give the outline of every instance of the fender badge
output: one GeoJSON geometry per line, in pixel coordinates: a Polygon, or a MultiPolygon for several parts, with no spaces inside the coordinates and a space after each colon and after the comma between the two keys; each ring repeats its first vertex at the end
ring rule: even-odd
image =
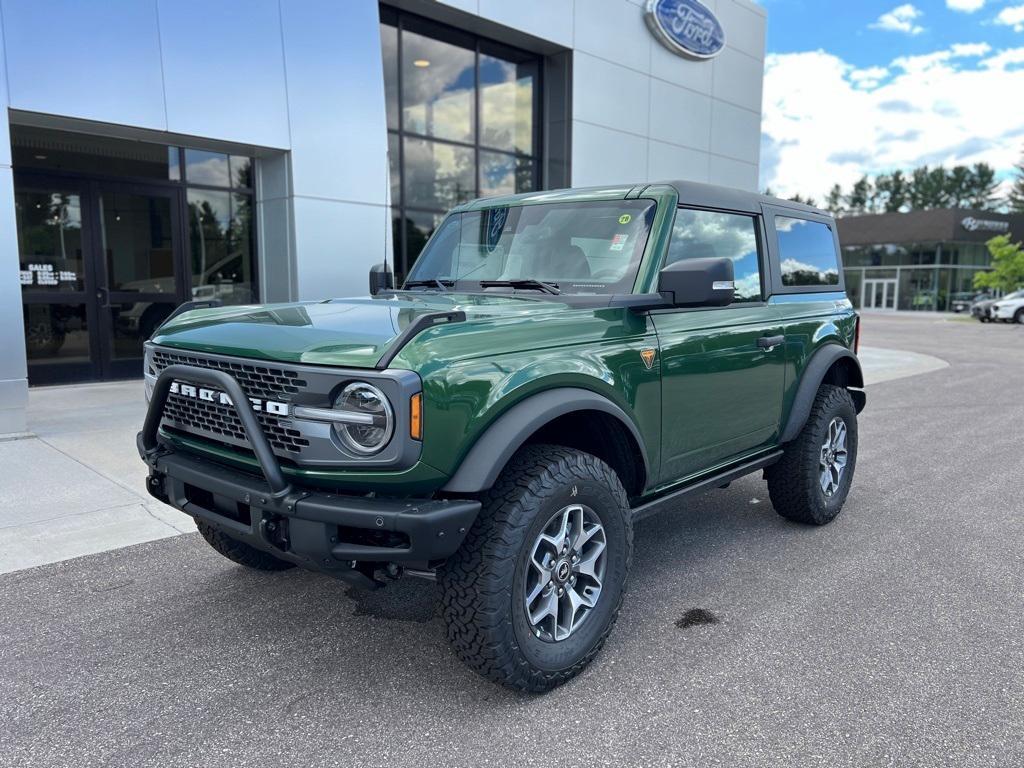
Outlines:
{"type": "Polygon", "coordinates": [[[645,348],[640,351],[640,355],[648,371],[652,368],[656,353],[656,350],[652,348],[645,348]]]}

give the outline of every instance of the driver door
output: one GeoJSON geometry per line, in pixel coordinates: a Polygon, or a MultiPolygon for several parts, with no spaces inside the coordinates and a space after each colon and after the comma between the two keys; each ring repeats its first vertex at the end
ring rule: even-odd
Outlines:
{"type": "Polygon", "coordinates": [[[785,372],[784,330],[780,313],[766,301],[763,238],[760,217],[750,214],[680,208],[677,212],[666,263],[689,258],[732,258],[737,292],[735,302],[728,307],[660,310],[651,314],[659,338],[662,376],[662,484],[674,482],[731,462],[771,444],[779,433],[785,372]]]}

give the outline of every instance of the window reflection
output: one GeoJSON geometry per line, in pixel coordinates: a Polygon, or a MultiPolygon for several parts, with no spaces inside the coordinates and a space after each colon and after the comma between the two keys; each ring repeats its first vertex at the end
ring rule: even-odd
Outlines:
{"type": "Polygon", "coordinates": [[[82,247],[80,197],[76,194],[61,192],[39,192],[18,190],[15,195],[16,225],[19,250],[20,280],[23,293],[84,290],[84,265],[82,247]]]}
{"type": "Polygon", "coordinates": [[[175,293],[174,256],[171,229],[170,200],[166,197],[117,193],[105,193],[100,197],[102,247],[106,259],[110,289],[145,293],[175,293]]]}
{"type": "Polygon", "coordinates": [[[186,181],[192,184],[200,184],[224,187],[230,186],[231,175],[229,171],[228,156],[224,154],[193,149],[185,149],[186,181]]]}
{"type": "Polygon", "coordinates": [[[474,123],[475,55],[473,51],[407,31],[403,33],[402,78],[403,127],[405,131],[451,140],[473,142],[475,129],[474,123]]]}
{"type": "Polygon", "coordinates": [[[733,261],[735,288],[735,301],[759,301],[762,293],[755,219],[751,216],[684,209],[677,211],[665,264],[687,259],[716,258],[728,258],[733,261]]]}
{"type": "Polygon", "coordinates": [[[777,215],[775,222],[779,246],[783,284],[795,286],[836,285],[839,281],[838,265],[832,230],[823,223],[777,215]]]}
{"type": "Polygon", "coordinates": [[[252,301],[252,199],[250,195],[217,191],[189,189],[188,193],[189,225],[192,259],[192,296],[194,300],[216,299],[226,304],[243,304],[252,301]]]}
{"type": "Polygon", "coordinates": [[[398,28],[382,23],[380,27],[383,61],[383,67],[385,86],[387,126],[391,130],[398,129],[398,28]]]}
{"type": "Polygon", "coordinates": [[[481,128],[480,143],[486,146],[526,154],[533,152],[533,116],[534,82],[537,65],[535,60],[519,64],[492,56],[480,55],[480,96],[481,128]]]}
{"type": "Polygon", "coordinates": [[[34,363],[88,363],[90,359],[90,341],[87,323],[86,304],[31,303],[22,305],[27,357],[34,363]]]}
{"type": "Polygon", "coordinates": [[[475,172],[474,151],[469,148],[438,142],[406,138],[404,151],[405,171],[405,205],[444,210],[475,197],[475,172]]]}
{"type": "Polygon", "coordinates": [[[492,152],[480,151],[480,196],[489,196],[511,194],[534,190],[533,163],[532,159],[492,152]]]}

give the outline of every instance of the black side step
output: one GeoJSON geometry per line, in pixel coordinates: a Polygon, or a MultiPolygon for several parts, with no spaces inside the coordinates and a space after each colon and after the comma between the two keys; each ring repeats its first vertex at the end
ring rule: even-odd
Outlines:
{"type": "Polygon", "coordinates": [[[634,523],[661,511],[663,506],[673,502],[677,502],[687,497],[698,495],[721,486],[746,475],[769,466],[777,462],[783,454],[782,449],[770,453],[734,466],[730,468],[692,483],[653,500],[635,507],[632,511],[632,519],[634,523]]]}
{"type": "Polygon", "coordinates": [[[436,312],[422,315],[418,317],[403,330],[395,340],[392,345],[380,358],[375,365],[376,370],[382,370],[386,369],[403,348],[417,335],[424,330],[438,324],[447,323],[462,322],[466,320],[466,312],[459,310],[444,312],[436,312]]]}

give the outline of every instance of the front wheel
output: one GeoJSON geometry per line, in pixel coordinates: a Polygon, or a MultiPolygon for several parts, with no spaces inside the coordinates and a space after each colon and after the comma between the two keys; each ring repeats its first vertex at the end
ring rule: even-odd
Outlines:
{"type": "Polygon", "coordinates": [[[574,677],[597,655],[614,624],[623,598],[631,558],[632,533],[627,495],[614,470],[591,454],[555,446],[530,446],[518,452],[486,497],[480,514],[459,551],[446,564],[441,576],[443,611],[449,640],[461,661],[494,682],[536,693],[549,690],[574,677]]]}
{"type": "Polygon", "coordinates": [[[782,459],[766,471],[770,498],[776,511],[787,519],[804,524],[823,525],[832,521],[840,512],[850,490],[856,464],[858,436],[856,410],[850,394],[845,388],[823,384],[819,389],[807,421],[797,438],[786,446],[782,459]]]}
{"type": "Polygon", "coordinates": [[[1013,317],[1013,321],[1018,324],[1024,324],[1024,308],[1022,308],[1017,310],[1013,317]]]}

